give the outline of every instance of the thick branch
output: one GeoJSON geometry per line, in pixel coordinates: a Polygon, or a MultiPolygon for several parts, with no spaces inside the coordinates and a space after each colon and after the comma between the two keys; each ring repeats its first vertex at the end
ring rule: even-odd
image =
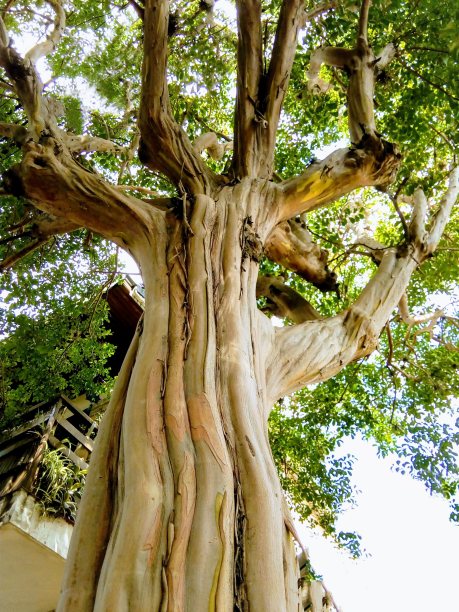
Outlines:
{"type": "Polygon", "coordinates": [[[80,227],[73,223],[61,218],[56,218],[48,217],[35,223],[28,229],[11,238],[18,239],[24,236],[30,237],[30,241],[23,245],[18,249],[0,262],[0,272],[10,269],[19,261],[32,252],[36,250],[48,242],[52,237],[74,231],[80,227]]]}
{"type": "Polygon", "coordinates": [[[404,295],[413,272],[434,250],[447,222],[451,209],[459,194],[458,169],[456,168],[451,175],[448,188],[442,200],[429,232],[425,233],[422,224],[416,221],[419,209],[415,208],[410,226],[411,234],[410,242],[402,247],[386,249],[376,273],[351,308],[336,316],[324,321],[312,321],[278,330],[275,346],[268,368],[267,379],[272,384],[269,390],[272,401],[305,385],[325,380],[334,375],[349,363],[372,352],[377,344],[379,335],[404,295]]]}
{"type": "Polygon", "coordinates": [[[38,44],[28,51],[24,58],[34,64],[41,58],[46,56],[53,52],[60,40],[65,28],[65,13],[61,3],[59,0],[45,0],[51,6],[55,12],[54,27],[51,33],[47,37],[45,41],[38,44]]]}
{"type": "Polygon", "coordinates": [[[272,314],[281,318],[288,318],[295,323],[301,323],[305,321],[321,319],[321,315],[314,309],[312,305],[299,294],[280,279],[276,277],[269,277],[259,276],[257,283],[257,297],[265,297],[268,301],[268,309],[272,314]]]}
{"type": "MultiPolygon", "coordinates": [[[[32,136],[37,139],[48,123],[48,111],[42,97],[43,85],[31,62],[27,59],[23,60],[17,52],[11,47],[3,43],[3,34],[0,46],[0,66],[3,67],[9,79],[10,79],[27,115],[32,136]]],[[[3,23],[0,17],[0,22],[3,23]]]]}
{"type": "Polygon", "coordinates": [[[24,141],[27,135],[27,129],[23,126],[15,124],[0,122],[0,137],[9,138],[14,140],[19,144],[23,144],[24,141]]]}
{"type": "Polygon", "coordinates": [[[170,104],[167,83],[167,72],[169,0],[147,0],[145,4],[144,31],[144,55],[142,81],[142,92],[139,125],[141,136],[139,151],[139,159],[152,169],[163,173],[176,185],[192,193],[204,193],[208,185],[212,180],[212,173],[200,157],[196,155],[187,136],[181,127],[174,120],[170,104]]]}
{"type": "Polygon", "coordinates": [[[439,208],[432,221],[427,241],[428,254],[433,253],[439,242],[450,216],[452,208],[457,200],[459,192],[459,165],[451,171],[447,190],[441,200],[439,208]]]}
{"type": "Polygon", "coordinates": [[[369,138],[363,141],[359,146],[346,149],[338,149],[322,161],[312,163],[301,176],[282,182],[279,186],[283,193],[282,202],[278,212],[277,222],[291,218],[298,214],[323,206],[335,200],[341,196],[363,186],[385,186],[391,183],[394,179],[402,157],[395,146],[381,139],[376,141],[369,138]]]}
{"type": "Polygon", "coordinates": [[[62,133],[63,140],[69,151],[73,153],[94,152],[117,152],[124,149],[112,141],[98,137],[87,135],[77,135],[70,133],[62,133]]]}
{"type": "Polygon", "coordinates": [[[144,237],[146,228],[152,228],[163,221],[163,214],[141,200],[120,192],[116,187],[109,184],[100,177],[85,170],[65,150],[56,155],[56,143],[51,138],[46,145],[38,145],[32,142],[27,145],[21,165],[10,170],[5,177],[5,187],[10,194],[25,196],[40,210],[78,226],[83,226],[106,237],[125,249],[134,249],[144,237]]]}
{"type": "Polygon", "coordinates": [[[274,156],[274,150],[279,119],[288,85],[297,46],[298,31],[304,19],[303,0],[286,0],[282,4],[270,63],[266,79],[262,87],[262,98],[261,102],[262,112],[267,123],[265,129],[261,131],[261,136],[263,152],[263,166],[258,173],[263,177],[271,178],[274,156]]]}
{"type": "Polygon", "coordinates": [[[253,176],[257,174],[258,164],[258,146],[257,142],[261,130],[266,129],[266,120],[263,116],[260,106],[259,90],[263,67],[261,16],[261,0],[237,0],[238,47],[237,54],[237,91],[235,121],[234,148],[233,168],[236,177],[253,176]]]}
{"type": "Polygon", "coordinates": [[[193,143],[193,148],[196,153],[200,155],[206,150],[212,159],[219,160],[223,157],[226,151],[233,149],[233,141],[226,141],[223,143],[218,142],[218,135],[214,132],[206,132],[195,139],[193,143]]]}
{"type": "Polygon", "coordinates": [[[378,62],[381,67],[388,63],[395,53],[393,46],[386,47],[379,58],[375,58],[372,50],[368,43],[368,14],[371,0],[363,0],[359,20],[357,43],[355,48],[351,50],[337,47],[326,47],[317,49],[312,55],[308,75],[309,81],[308,86],[311,91],[318,93],[325,93],[331,86],[319,78],[320,66],[324,64],[344,70],[349,74],[349,82],[347,90],[348,120],[351,143],[360,143],[363,137],[377,138],[374,110],[374,90],[376,73],[379,69],[378,62]]]}
{"type": "Polygon", "coordinates": [[[312,241],[311,236],[303,221],[299,219],[285,221],[276,226],[269,236],[265,244],[265,253],[269,259],[296,273],[323,291],[328,291],[337,289],[336,275],[327,267],[328,253],[312,241]]]}

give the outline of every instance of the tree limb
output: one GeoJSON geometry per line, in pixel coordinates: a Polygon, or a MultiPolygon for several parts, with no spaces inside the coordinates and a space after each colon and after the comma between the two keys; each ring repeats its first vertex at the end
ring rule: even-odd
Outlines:
{"type": "Polygon", "coordinates": [[[75,161],[67,150],[60,150],[54,139],[50,138],[42,144],[26,143],[22,163],[8,171],[4,178],[5,189],[13,195],[22,195],[31,201],[35,207],[53,217],[57,217],[75,225],[85,227],[111,240],[123,248],[133,250],[145,234],[145,229],[154,230],[158,224],[163,224],[163,213],[139,199],[123,193],[97,175],[86,170],[75,161]]]}
{"type": "Polygon", "coordinates": [[[335,9],[338,5],[338,2],[335,0],[331,0],[331,1],[320,4],[314,7],[310,10],[305,12],[300,27],[303,28],[306,24],[325,12],[335,9]]]}
{"type": "Polygon", "coordinates": [[[349,74],[349,84],[347,90],[348,122],[351,142],[358,145],[365,136],[378,140],[374,114],[374,96],[375,78],[377,71],[388,63],[395,56],[395,48],[389,44],[377,59],[368,43],[368,16],[371,0],[363,0],[359,18],[357,42],[353,50],[339,47],[326,47],[318,49],[312,53],[308,77],[308,88],[312,91],[318,93],[324,93],[331,87],[319,78],[320,66],[324,64],[344,70],[349,74]]]}
{"type": "Polygon", "coordinates": [[[66,19],[64,10],[60,0],[45,0],[52,8],[55,12],[54,27],[51,33],[47,37],[45,41],[37,44],[26,53],[25,59],[35,65],[39,59],[48,55],[54,51],[61,38],[65,28],[66,19]]]}
{"type": "Polygon", "coordinates": [[[3,21],[0,16],[0,65],[5,71],[12,84],[17,95],[27,115],[31,137],[38,141],[41,133],[46,129],[57,137],[57,127],[49,107],[42,95],[43,89],[43,84],[32,61],[27,57],[23,59],[9,44],[9,37],[3,21]]]}
{"type": "Polygon", "coordinates": [[[233,150],[233,141],[227,141],[224,143],[219,143],[217,135],[215,132],[206,132],[195,139],[193,143],[193,149],[197,154],[201,155],[204,150],[207,150],[211,158],[215,160],[221,160],[227,150],[233,150]]]}
{"type": "Polygon", "coordinates": [[[237,62],[237,85],[234,144],[233,170],[236,177],[256,176],[259,165],[259,149],[257,141],[261,130],[266,129],[267,124],[260,107],[259,90],[263,67],[261,14],[261,0],[236,0],[238,35],[237,62]]]}
{"type": "Polygon", "coordinates": [[[70,133],[66,133],[62,132],[62,137],[65,144],[69,151],[73,153],[96,152],[117,152],[122,150],[123,148],[112,141],[98,137],[87,135],[77,135],[70,133]]]}
{"type": "Polygon", "coordinates": [[[376,141],[369,138],[356,147],[338,149],[321,161],[313,161],[300,176],[284,181],[278,185],[282,195],[275,223],[292,218],[298,214],[312,210],[330,203],[343,195],[363,186],[386,186],[393,181],[401,161],[401,155],[395,146],[381,139],[376,141]]]}
{"type": "Polygon", "coordinates": [[[321,315],[314,309],[312,305],[293,289],[284,283],[279,278],[275,277],[259,276],[257,283],[257,297],[265,297],[268,301],[268,309],[272,314],[281,318],[288,318],[294,323],[301,323],[305,321],[321,319],[321,315]]]}
{"type": "Polygon", "coordinates": [[[200,157],[196,155],[187,136],[181,127],[174,120],[170,103],[167,82],[167,69],[169,6],[169,0],[146,0],[144,20],[144,56],[142,74],[142,90],[139,123],[141,137],[139,149],[139,159],[153,170],[162,172],[177,186],[182,185],[184,189],[192,193],[203,193],[214,180],[213,174],[200,157]]]}
{"type": "Polygon", "coordinates": [[[323,291],[337,290],[336,275],[327,267],[328,253],[311,240],[311,236],[303,220],[299,219],[294,219],[280,223],[273,229],[264,245],[265,254],[271,260],[294,272],[323,291]]]}
{"type": "Polygon", "coordinates": [[[3,122],[0,122],[0,137],[9,138],[15,140],[18,144],[22,144],[27,136],[27,130],[24,126],[15,124],[11,124],[3,122]]]}
{"type": "Polygon", "coordinates": [[[297,46],[298,31],[304,19],[303,0],[285,0],[282,4],[278,21],[272,54],[267,75],[261,86],[261,106],[263,115],[267,123],[265,129],[260,132],[263,150],[263,166],[259,171],[259,177],[271,178],[274,156],[274,150],[279,119],[287,90],[297,46]]]}
{"type": "Polygon", "coordinates": [[[363,41],[367,46],[368,42],[368,25],[369,9],[371,4],[371,0],[362,0],[361,10],[359,15],[358,36],[358,41],[363,41]]]}
{"type": "Polygon", "coordinates": [[[457,199],[459,191],[459,166],[456,166],[452,171],[449,178],[448,188],[442,198],[438,210],[434,216],[429,230],[427,242],[427,250],[428,254],[433,253],[439,242],[449,218],[453,207],[457,199]]]}
{"type": "Polygon", "coordinates": [[[412,274],[421,263],[432,254],[437,245],[459,193],[459,171],[456,167],[450,175],[449,184],[428,232],[424,231],[423,224],[416,220],[421,211],[415,207],[410,225],[410,241],[404,245],[386,249],[375,274],[354,304],[346,311],[324,321],[312,321],[276,330],[275,348],[269,359],[267,378],[270,383],[269,393],[272,401],[305,385],[325,380],[334,375],[351,362],[372,352],[377,345],[379,335],[389,319],[393,310],[401,301],[412,274]]]}
{"type": "Polygon", "coordinates": [[[438,309],[432,313],[426,313],[422,315],[418,315],[414,316],[409,313],[408,302],[406,292],[402,296],[398,305],[400,317],[404,323],[408,325],[407,335],[409,335],[410,331],[413,326],[421,324],[427,322],[432,322],[436,323],[445,314],[442,309],[438,309]]]}
{"type": "Polygon", "coordinates": [[[13,240],[28,236],[31,240],[0,262],[0,272],[10,269],[19,261],[48,242],[54,236],[72,232],[80,227],[62,218],[57,218],[47,217],[32,224],[30,229],[25,230],[10,238],[13,240]]]}

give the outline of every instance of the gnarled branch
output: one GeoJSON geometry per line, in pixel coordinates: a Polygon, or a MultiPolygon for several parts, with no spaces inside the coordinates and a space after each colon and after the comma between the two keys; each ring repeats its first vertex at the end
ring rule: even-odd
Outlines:
{"type": "Polygon", "coordinates": [[[364,138],[359,145],[336,150],[322,161],[316,161],[309,165],[301,176],[281,182],[279,187],[283,195],[275,223],[291,218],[298,214],[312,210],[325,205],[335,200],[341,196],[363,186],[384,186],[390,184],[394,179],[401,161],[401,155],[395,146],[381,139],[364,138]]]}
{"type": "Polygon", "coordinates": [[[7,191],[14,195],[22,195],[31,201],[36,208],[51,215],[78,226],[85,227],[111,240],[125,249],[135,249],[147,228],[153,229],[156,225],[163,223],[163,213],[141,200],[123,193],[108,183],[100,176],[87,171],[78,164],[65,149],[60,151],[56,142],[51,138],[45,144],[27,143],[21,164],[11,169],[5,176],[4,184],[7,191]]]}
{"type": "Polygon", "coordinates": [[[311,240],[311,236],[303,220],[297,218],[279,223],[269,235],[264,247],[266,256],[273,261],[294,272],[323,291],[330,291],[337,289],[336,275],[327,267],[328,253],[311,240]]]}
{"type": "Polygon", "coordinates": [[[266,120],[263,116],[260,106],[259,91],[263,65],[261,17],[261,0],[236,0],[237,12],[238,38],[237,61],[237,91],[235,124],[233,169],[236,177],[252,176],[256,175],[259,167],[259,148],[257,142],[259,131],[266,128],[266,120]]]}
{"type": "Polygon", "coordinates": [[[257,297],[265,297],[268,301],[267,310],[272,314],[281,318],[288,318],[294,323],[300,323],[310,320],[316,320],[322,317],[307,300],[277,277],[259,276],[257,283],[257,297]]]}
{"type": "MultiPolygon", "coordinates": [[[[39,135],[45,128],[48,122],[48,113],[42,97],[43,85],[31,62],[23,59],[13,48],[8,45],[8,36],[5,45],[4,36],[2,33],[0,45],[0,65],[5,71],[8,77],[14,85],[14,89],[20,100],[27,115],[32,136],[38,139],[39,135]]],[[[2,28],[6,32],[3,22],[0,17],[2,28]]]]}
{"type": "Polygon", "coordinates": [[[310,67],[308,74],[308,88],[312,91],[318,93],[325,93],[331,86],[319,78],[320,66],[324,64],[346,71],[350,77],[347,92],[348,122],[351,141],[356,144],[360,143],[365,136],[378,140],[379,136],[376,131],[376,126],[374,112],[374,98],[375,78],[378,71],[388,64],[395,55],[395,49],[393,45],[388,45],[377,58],[368,43],[368,16],[371,0],[363,0],[360,13],[356,46],[352,50],[339,47],[325,47],[317,49],[311,56],[310,67]]]}
{"type": "Polygon", "coordinates": [[[183,130],[174,119],[170,103],[167,82],[168,27],[170,4],[168,0],[146,0],[144,18],[144,55],[142,77],[142,91],[139,124],[141,136],[138,158],[150,168],[163,173],[176,185],[192,193],[204,193],[213,180],[213,174],[200,157],[193,150],[191,143],[183,130]]]}
{"type": "Polygon", "coordinates": [[[233,141],[226,141],[223,143],[218,142],[218,135],[214,132],[206,132],[195,139],[193,143],[193,148],[196,153],[200,155],[206,150],[212,159],[219,160],[223,157],[226,151],[233,149],[233,141]]]}
{"type": "Polygon", "coordinates": [[[269,393],[272,401],[305,385],[326,380],[338,372],[349,363],[372,352],[377,345],[378,339],[392,312],[402,299],[413,272],[433,251],[437,245],[459,193],[459,171],[457,167],[451,174],[448,187],[441,201],[439,209],[432,222],[430,231],[425,232],[422,224],[415,220],[420,210],[415,207],[412,218],[410,239],[407,244],[385,250],[377,271],[351,308],[325,321],[311,321],[277,330],[275,347],[268,364],[267,379],[270,383],[269,393]]]}

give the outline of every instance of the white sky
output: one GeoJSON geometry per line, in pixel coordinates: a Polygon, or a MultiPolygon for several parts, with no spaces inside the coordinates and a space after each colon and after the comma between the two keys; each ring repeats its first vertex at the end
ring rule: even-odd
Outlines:
{"type": "Polygon", "coordinates": [[[351,452],[358,457],[354,470],[356,486],[361,490],[357,507],[346,512],[340,521],[340,529],[355,530],[363,537],[362,545],[371,556],[354,561],[321,537],[300,525],[299,532],[309,550],[313,567],[323,575],[325,583],[343,612],[459,612],[459,599],[457,594],[459,541],[459,527],[450,523],[448,503],[438,497],[431,497],[420,482],[392,471],[390,460],[377,458],[375,449],[365,442],[352,440],[339,449],[343,452],[351,452]]]}

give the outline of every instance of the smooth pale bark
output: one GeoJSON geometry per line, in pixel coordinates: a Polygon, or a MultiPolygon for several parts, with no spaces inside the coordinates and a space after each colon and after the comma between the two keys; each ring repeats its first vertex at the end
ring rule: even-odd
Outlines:
{"type": "Polygon", "coordinates": [[[405,250],[386,249],[376,275],[352,308],[333,319],[308,321],[276,331],[255,306],[259,248],[272,232],[273,212],[282,209],[285,192],[271,182],[248,179],[215,191],[214,196],[196,195],[185,222],[182,209],[163,211],[111,188],[82,169],[77,170],[65,156],[57,163],[51,152],[34,146],[16,173],[24,191],[49,213],[61,213],[65,194],[67,216],[96,230],[104,223],[107,237],[119,241],[120,225],[131,224],[122,237],[142,269],[146,292],[145,316],[121,373],[93,460],[87,491],[77,523],[59,610],[170,610],[248,610],[297,610],[299,596],[293,587],[298,578],[289,523],[268,442],[267,417],[274,400],[302,385],[327,379],[351,361],[372,351],[376,345],[379,333],[402,296],[414,269],[434,248],[457,192],[457,171],[452,175],[450,189],[428,233],[419,219],[421,203],[415,210],[411,226],[412,238],[405,250]],[[92,206],[81,207],[81,189],[92,206]],[[52,196],[46,189],[50,183],[57,187],[52,196]],[[111,225],[102,216],[112,214],[111,225]],[[95,508],[99,518],[94,525],[95,508]]]}
{"type": "Polygon", "coordinates": [[[118,412],[120,394],[124,397],[118,444],[113,450],[105,426],[93,462],[93,477],[88,481],[90,503],[81,505],[60,610],[144,610],[147,603],[151,610],[233,610],[236,604],[243,610],[298,610],[298,570],[291,536],[286,527],[282,492],[269,448],[266,417],[270,407],[266,402],[266,362],[273,331],[257,310],[254,300],[258,266],[247,251],[250,239],[267,232],[264,206],[279,194],[268,185],[255,185],[248,180],[233,187],[223,189],[215,199],[203,195],[196,198],[189,228],[170,213],[163,218],[170,228],[154,246],[140,245],[137,252],[145,280],[146,306],[143,322],[128,359],[136,361],[120,375],[109,415],[118,412]],[[92,540],[98,544],[92,552],[84,527],[96,507],[104,507],[97,495],[110,502],[109,527],[92,540]],[[85,555],[85,582],[91,580],[82,590],[81,555],[85,555]],[[253,224],[241,238],[241,225],[250,216],[253,224]],[[113,474],[113,480],[101,482],[102,473],[113,474]],[[102,484],[106,484],[110,492],[103,494],[102,484]]]}

